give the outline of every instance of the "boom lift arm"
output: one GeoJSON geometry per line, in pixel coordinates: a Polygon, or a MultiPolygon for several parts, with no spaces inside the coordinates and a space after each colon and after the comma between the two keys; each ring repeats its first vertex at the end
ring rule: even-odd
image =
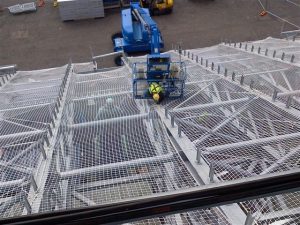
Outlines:
{"type": "Polygon", "coordinates": [[[123,38],[118,38],[115,41],[115,51],[124,50],[125,53],[142,48],[149,50],[152,54],[147,55],[147,61],[143,63],[134,63],[132,66],[133,72],[133,97],[139,99],[150,99],[153,97],[148,88],[154,83],[159,86],[163,93],[159,93],[166,98],[175,98],[182,97],[184,91],[186,75],[184,62],[172,62],[171,59],[170,54],[167,53],[161,54],[160,51],[163,45],[160,31],[155,21],[151,17],[148,9],[143,8],[137,3],[131,3],[130,8],[122,11],[122,34],[123,38]]]}

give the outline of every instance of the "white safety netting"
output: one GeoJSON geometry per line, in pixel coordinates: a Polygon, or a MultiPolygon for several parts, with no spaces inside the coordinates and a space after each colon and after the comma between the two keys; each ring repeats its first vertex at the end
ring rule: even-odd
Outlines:
{"type": "MultiPolygon", "coordinates": [[[[198,186],[212,182],[221,182],[283,171],[291,170],[300,166],[300,119],[298,98],[300,69],[297,63],[266,56],[261,49],[259,54],[255,45],[252,52],[251,43],[232,44],[223,44],[209,48],[184,51],[182,55],[171,51],[172,61],[186,61],[187,77],[184,97],[176,100],[167,100],[160,105],[144,100],[135,100],[132,95],[131,71],[129,67],[130,63],[145,61],[145,57],[127,58],[129,63],[122,67],[94,71],[94,63],[74,64],[54,69],[18,73],[9,79],[0,89],[1,108],[0,155],[1,176],[0,189],[0,209],[2,217],[9,217],[35,213],[105,204],[111,202],[117,202],[143,196],[153,196],[157,193],[165,193],[198,186]]],[[[231,205],[194,211],[136,222],[133,224],[237,224],[245,222],[247,213],[254,217],[254,224],[269,224],[286,219],[286,224],[296,224],[299,219],[299,193],[291,193],[231,205]],[[234,210],[236,216],[229,213],[234,210]]]]}
{"type": "MultiPolygon", "coordinates": [[[[166,107],[176,127],[182,129],[182,138],[191,143],[191,147],[197,154],[191,154],[197,162],[198,153],[202,156],[202,160],[214,171],[214,176],[209,179],[221,181],[232,180],[263,174],[289,170],[300,167],[300,148],[299,143],[300,127],[298,98],[300,87],[300,69],[297,63],[274,58],[258,51],[257,47],[251,50],[252,43],[233,44],[215,46],[210,48],[182,51],[183,59],[194,63],[199,67],[213,73],[219,77],[196,85],[199,87],[191,90],[188,83],[186,99],[166,103],[166,107]],[[274,88],[278,94],[274,99],[274,88]]],[[[289,218],[290,224],[297,224],[299,207],[299,193],[284,195],[240,203],[241,207],[253,215],[256,224],[270,224],[275,221],[279,221],[282,217],[289,218]],[[293,204],[289,204],[292,200],[293,204]]],[[[197,76],[202,77],[208,75],[201,72],[197,76]]],[[[282,43],[289,42],[283,39],[282,43]]],[[[277,48],[282,47],[278,43],[277,48]]],[[[199,166],[199,170],[204,167],[199,166]]]]}
{"type": "Polygon", "coordinates": [[[34,71],[20,71],[15,74],[10,74],[7,80],[1,84],[0,91],[0,165],[1,169],[0,176],[0,196],[1,202],[0,209],[2,217],[7,217],[20,215],[30,212],[30,206],[25,209],[28,193],[32,185],[36,184],[35,177],[42,162],[46,157],[47,146],[50,144],[50,135],[49,131],[54,127],[54,120],[53,115],[61,84],[67,67],[64,66],[59,68],[34,71]]]}

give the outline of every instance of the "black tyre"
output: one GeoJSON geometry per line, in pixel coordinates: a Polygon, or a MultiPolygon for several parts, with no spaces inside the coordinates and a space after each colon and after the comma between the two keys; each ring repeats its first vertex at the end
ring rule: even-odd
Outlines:
{"type": "Polygon", "coordinates": [[[116,32],[118,33],[114,33],[111,37],[112,41],[114,41],[114,39],[118,38],[122,38],[123,37],[121,32],[116,32]]]}
{"type": "Polygon", "coordinates": [[[169,8],[171,9],[168,9],[167,14],[171,14],[173,12],[173,8],[169,8]]]}
{"type": "Polygon", "coordinates": [[[116,56],[118,57],[115,57],[114,61],[117,66],[123,66],[124,64],[124,63],[121,58],[121,56],[116,56]]]}

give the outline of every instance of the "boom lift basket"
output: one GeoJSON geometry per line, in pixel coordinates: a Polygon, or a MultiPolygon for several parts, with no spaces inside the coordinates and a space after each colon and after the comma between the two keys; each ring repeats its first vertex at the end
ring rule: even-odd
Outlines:
{"type": "Polygon", "coordinates": [[[150,99],[152,98],[149,92],[149,87],[151,83],[155,82],[159,84],[163,88],[165,96],[172,99],[179,98],[183,96],[184,92],[186,76],[186,67],[184,62],[169,62],[168,65],[165,65],[165,70],[161,70],[161,68],[156,68],[162,75],[159,77],[149,77],[149,71],[147,71],[147,63],[139,62],[132,65],[133,73],[132,71],[133,77],[133,94],[134,98],[139,99],[150,99]]]}

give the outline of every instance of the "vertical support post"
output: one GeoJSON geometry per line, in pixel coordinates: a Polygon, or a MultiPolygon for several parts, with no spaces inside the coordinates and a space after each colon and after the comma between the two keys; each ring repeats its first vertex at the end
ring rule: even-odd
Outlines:
{"type": "Polygon", "coordinates": [[[194,60],[194,54],[192,52],[191,58],[192,56],[192,60],[194,60]]]}
{"type": "Polygon", "coordinates": [[[58,105],[59,108],[61,106],[59,97],[58,96],[56,101],[58,105]]]}
{"type": "Polygon", "coordinates": [[[30,182],[32,185],[35,192],[38,190],[38,187],[33,175],[31,175],[30,178],[30,182]]]}
{"type": "Polygon", "coordinates": [[[213,163],[210,163],[209,168],[209,179],[210,183],[213,183],[214,181],[214,167],[213,163]]]}
{"type": "Polygon", "coordinates": [[[203,64],[203,58],[201,56],[200,63],[202,66],[203,64]]]}
{"type": "Polygon", "coordinates": [[[236,47],[236,41],[234,44],[234,47],[236,47]]]}
{"type": "Polygon", "coordinates": [[[268,49],[266,49],[265,54],[265,56],[268,56],[268,49]]]}
{"type": "Polygon", "coordinates": [[[165,118],[169,119],[168,118],[168,109],[169,108],[165,107],[165,118]]]}
{"type": "Polygon", "coordinates": [[[190,52],[188,50],[187,54],[189,55],[187,55],[189,59],[190,57],[190,52]]]}
{"type": "Polygon", "coordinates": [[[259,47],[258,49],[258,53],[259,55],[261,51],[261,47],[259,47]]]}
{"type": "Polygon", "coordinates": [[[50,146],[49,137],[48,139],[47,133],[44,138],[45,142],[46,142],[47,146],[50,146]]]}
{"type": "Polygon", "coordinates": [[[240,85],[243,85],[244,83],[244,75],[242,75],[240,81],[240,85]]]}
{"type": "Polygon", "coordinates": [[[248,212],[245,222],[245,224],[243,225],[253,225],[254,219],[254,218],[250,212],[248,212]]]}
{"type": "Polygon", "coordinates": [[[289,62],[293,63],[295,58],[295,55],[292,55],[291,57],[291,61],[289,62]]]}
{"type": "Polygon", "coordinates": [[[56,113],[59,113],[59,107],[58,109],[59,105],[58,107],[58,102],[56,102],[55,105],[55,109],[56,113]]]}
{"type": "Polygon", "coordinates": [[[286,108],[290,108],[292,101],[292,96],[291,95],[289,96],[288,97],[286,104],[286,108]]]}
{"type": "Polygon", "coordinates": [[[26,209],[28,214],[31,214],[32,210],[31,206],[24,192],[23,202],[24,200],[24,205],[26,209]]]}
{"type": "Polygon", "coordinates": [[[250,85],[250,89],[253,89],[254,85],[254,81],[252,80],[251,79],[250,83],[249,87],[250,85]]]}
{"type": "Polygon", "coordinates": [[[281,60],[284,60],[285,54],[283,51],[281,58],[281,60]]]}
{"type": "Polygon", "coordinates": [[[214,70],[214,63],[212,62],[211,66],[211,70],[214,70]]]}
{"type": "Polygon", "coordinates": [[[206,61],[205,66],[208,67],[208,59],[206,59],[206,61]]]}
{"type": "Polygon", "coordinates": [[[276,50],[274,50],[273,54],[273,58],[275,58],[276,54],[276,50]]]}
{"type": "Polygon", "coordinates": [[[198,55],[196,57],[196,62],[198,63],[199,62],[198,55]]]}
{"type": "Polygon", "coordinates": [[[49,124],[47,125],[48,131],[51,137],[53,136],[53,131],[52,133],[51,125],[49,124]]]}
{"type": "MultiPolygon", "coordinates": [[[[44,160],[48,159],[47,158],[47,156],[44,148],[44,144],[42,143],[40,148],[41,150],[42,155],[44,160]]],[[[50,144],[48,146],[48,144],[47,142],[48,147],[50,144]]]]}
{"type": "Polygon", "coordinates": [[[50,124],[51,122],[53,129],[55,127],[55,123],[53,118],[51,118],[50,124]]]}
{"type": "Polygon", "coordinates": [[[220,74],[220,65],[218,65],[217,69],[217,73],[220,74]]]}
{"type": "Polygon", "coordinates": [[[247,52],[248,48],[247,50],[248,46],[246,42],[245,49],[247,52]]]}
{"type": "Polygon", "coordinates": [[[274,89],[272,97],[273,102],[275,102],[277,98],[278,93],[277,89],[274,89]]]}
{"type": "Polygon", "coordinates": [[[242,48],[242,43],[240,42],[239,48],[242,48]]]}
{"type": "Polygon", "coordinates": [[[227,68],[225,68],[224,75],[226,78],[227,76],[227,72],[228,72],[227,68]]]}
{"type": "Polygon", "coordinates": [[[171,125],[174,129],[174,121],[175,123],[174,119],[175,121],[174,115],[171,115],[171,125]]]}
{"type": "Polygon", "coordinates": [[[232,81],[235,81],[235,72],[233,72],[232,75],[232,81]]]}
{"type": "Polygon", "coordinates": [[[176,124],[178,125],[178,136],[181,137],[182,136],[181,131],[182,133],[182,127],[180,123],[176,124]]]}
{"type": "Polygon", "coordinates": [[[197,148],[196,162],[199,164],[201,164],[202,150],[201,148],[197,148]]]}
{"type": "Polygon", "coordinates": [[[254,46],[252,44],[251,51],[252,53],[254,50],[254,46]]]}
{"type": "Polygon", "coordinates": [[[186,56],[186,50],[184,50],[184,56],[186,56]]]}
{"type": "Polygon", "coordinates": [[[57,115],[58,111],[59,111],[57,106],[57,112],[56,114],[56,110],[53,110],[53,115],[55,119],[57,119],[57,115]]]}

